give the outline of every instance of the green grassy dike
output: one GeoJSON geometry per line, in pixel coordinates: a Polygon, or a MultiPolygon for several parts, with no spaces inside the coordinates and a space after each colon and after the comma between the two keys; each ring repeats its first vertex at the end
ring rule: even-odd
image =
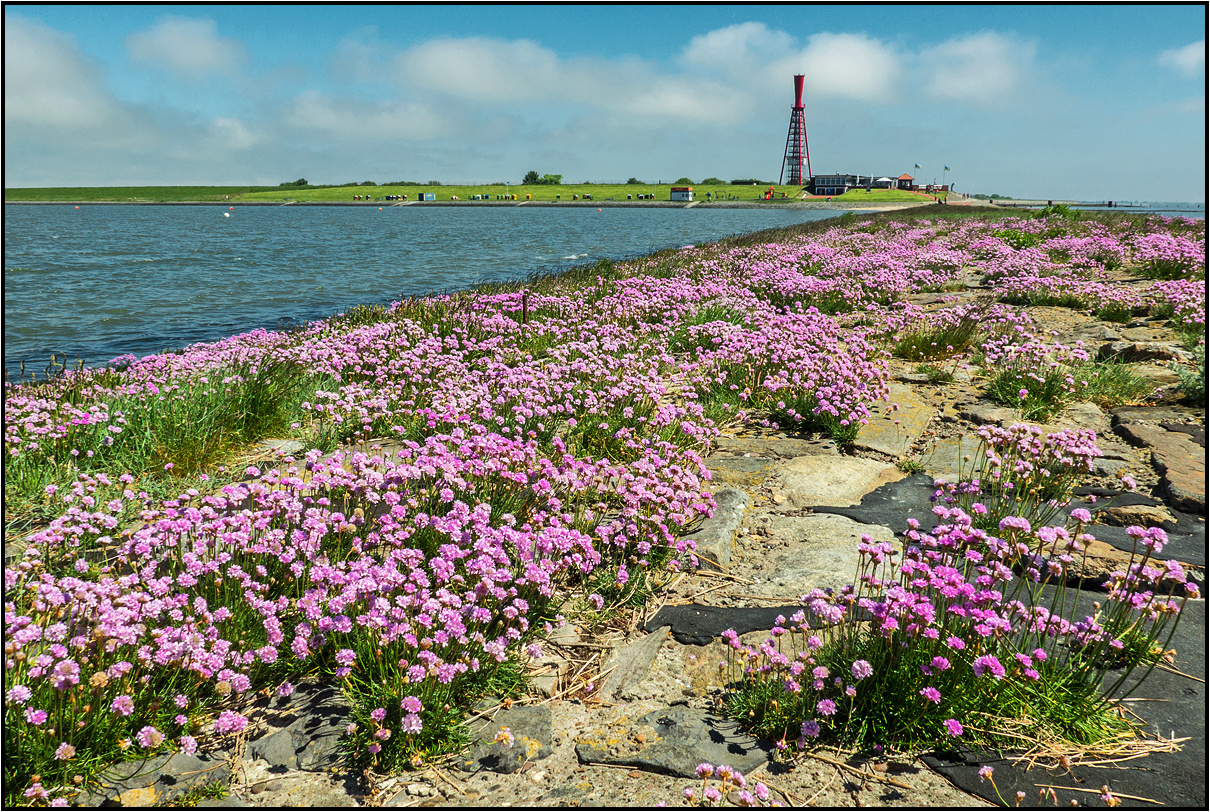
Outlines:
{"type": "MultiPolygon", "coordinates": [[[[592,184],[528,185],[503,183],[479,185],[286,186],[282,187],[246,186],[167,186],[6,188],[3,196],[6,203],[279,203],[382,203],[389,196],[407,196],[407,202],[417,201],[423,193],[434,194],[436,202],[473,202],[472,196],[486,196],[487,202],[504,201],[504,197],[515,195],[517,201],[558,202],[577,202],[589,196],[593,202],[626,202],[640,202],[638,195],[654,195],[653,202],[668,201],[670,184],[592,184]]],[[[694,184],[695,201],[792,203],[803,201],[801,187],[776,185],[773,200],[763,200],[769,185],[749,186],[725,184],[700,185],[694,184]]],[[[932,196],[897,190],[853,190],[842,196],[805,198],[813,202],[870,203],[932,203],[932,196]]]]}

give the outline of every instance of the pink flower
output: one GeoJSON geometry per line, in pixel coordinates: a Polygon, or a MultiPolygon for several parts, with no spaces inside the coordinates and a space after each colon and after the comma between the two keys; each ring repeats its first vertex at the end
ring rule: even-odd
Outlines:
{"type": "Polygon", "coordinates": [[[958,737],[962,735],[964,731],[963,727],[960,722],[952,718],[945,721],[944,724],[945,730],[947,734],[953,737],[958,737]]]}
{"type": "Polygon", "coordinates": [[[132,698],[128,695],[118,695],[111,703],[111,710],[120,716],[125,717],[130,716],[134,710],[134,704],[132,698]]]}
{"type": "Polygon", "coordinates": [[[920,695],[935,704],[940,704],[941,700],[941,694],[937,688],[929,686],[920,690],[920,695]]]}
{"type": "Polygon", "coordinates": [[[76,753],[76,748],[67,742],[62,742],[56,750],[54,755],[56,760],[68,760],[74,757],[76,753]]]}
{"type": "Polygon", "coordinates": [[[836,706],[834,701],[830,699],[823,699],[817,705],[816,712],[823,716],[832,716],[836,711],[836,706]]]}
{"type": "Polygon", "coordinates": [[[854,662],[851,667],[851,671],[855,679],[859,681],[873,675],[873,669],[868,661],[862,659],[854,662]]]}
{"type": "Polygon", "coordinates": [[[403,718],[400,725],[401,732],[411,734],[415,734],[420,733],[423,729],[423,723],[419,715],[415,713],[408,713],[403,718]]]}
{"type": "Polygon", "coordinates": [[[243,716],[232,711],[226,710],[220,713],[218,718],[214,721],[214,729],[217,734],[223,735],[231,733],[237,733],[245,729],[248,725],[248,720],[243,716]]]}
{"type": "Polygon", "coordinates": [[[983,655],[975,660],[972,666],[974,672],[977,677],[982,677],[985,673],[989,673],[994,679],[999,680],[1005,676],[1006,670],[996,657],[992,655],[983,655]]]}
{"type": "Polygon", "coordinates": [[[195,738],[187,735],[182,735],[179,740],[182,752],[186,754],[193,754],[197,749],[197,742],[195,738]]]}
{"type": "Polygon", "coordinates": [[[48,718],[48,713],[44,710],[32,708],[26,708],[24,715],[26,722],[35,726],[40,726],[46,722],[48,718]]]}
{"type": "Polygon", "coordinates": [[[157,747],[165,741],[164,735],[153,726],[145,726],[136,734],[135,739],[138,744],[144,748],[151,749],[157,747]]]}

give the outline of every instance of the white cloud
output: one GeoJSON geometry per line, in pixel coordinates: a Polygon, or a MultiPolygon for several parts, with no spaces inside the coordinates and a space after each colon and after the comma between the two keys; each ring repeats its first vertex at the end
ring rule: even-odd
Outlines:
{"type": "Polygon", "coordinates": [[[449,128],[444,120],[426,107],[416,104],[376,103],[344,98],[336,98],[314,90],[309,90],[298,96],[286,111],[283,118],[286,124],[303,129],[321,132],[340,141],[384,141],[427,137],[433,138],[447,134],[449,128]]]}
{"type": "Polygon", "coordinates": [[[1203,39],[1183,47],[1164,51],[1158,58],[1159,64],[1175,68],[1179,72],[1191,78],[1205,75],[1206,49],[1206,43],[1203,39]]]}
{"type": "Polygon", "coordinates": [[[44,126],[53,128],[78,129],[100,126],[112,118],[117,104],[102,82],[103,69],[82,54],[71,39],[39,22],[6,15],[4,30],[4,106],[6,131],[10,125],[44,126]]]}
{"type": "Polygon", "coordinates": [[[783,57],[794,48],[796,39],[786,32],[771,30],[762,23],[748,22],[712,31],[695,37],[687,45],[680,58],[682,65],[699,70],[722,69],[732,73],[750,73],[755,65],[761,65],[783,57]]]}
{"type": "Polygon", "coordinates": [[[485,103],[566,100],[563,88],[567,73],[554,51],[526,39],[511,41],[479,37],[461,38],[444,38],[431,40],[397,56],[397,64],[402,74],[419,87],[485,103]]]}
{"type": "Polygon", "coordinates": [[[224,148],[243,151],[253,148],[262,140],[260,136],[254,132],[243,122],[237,119],[226,117],[219,117],[212,120],[209,125],[209,135],[224,148]]]}
{"type": "Polygon", "coordinates": [[[920,59],[924,72],[924,90],[928,95],[941,99],[995,104],[1002,101],[1018,88],[1036,53],[1036,43],[1020,42],[995,32],[982,32],[951,40],[922,52],[920,59]]]}
{"type": "Polygon", "coordinates": [[[220,36],[213,20],[168,16],[147,30],[130,34],[126,40],[126,48],[134,60],[159,66],[182,78],[194,80],[213,75],[237,76],[247,61],[246,48],[236,40],[220,36]]]}
{"type": "Polygon", "coordinates": [[[890,46],[862,35],[822,33],[811,36],[805,50],[785,66],[794,68],[793,72],[805,74],[804,84],[808,92],[822,96],[844,97],[866,101],[882,101],[890,98],[900,73],[899,59],[890,46]]]}
{"type": "Polygon", "coordinates": [[[734,115],[744,115],[750,106],[741,90],[694,74],[662,74],[654,64],[633,57],[616,60],[562,59],[552,50],[530,40],[503,40],[474,37],[432,40],[398,55],[395,61],[404,87],[451,96],[487,107],[525,105],[562,109],[563,119],[569,109],[599,110],[630,117],[622,126],[664,125],[668,119],[706,121],[716,117],[722,108],[734,115]]]}

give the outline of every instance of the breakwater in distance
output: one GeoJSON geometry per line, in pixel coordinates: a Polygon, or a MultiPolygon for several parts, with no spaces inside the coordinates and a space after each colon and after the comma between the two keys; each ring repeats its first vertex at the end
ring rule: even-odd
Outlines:
{"type": "Polygon", "coordinates": [[[705,242],[733,235],[838,216],[845,210],[797,205],[726,207],[722,204],[631,207],[587,204],[462,206],[293,205],[205,204],[178,205],[72,204],[5,205],[4,287],[4,371],[11,380],[19,376],[21,360],[28,371],[41,373],[55,352],[71,366],[80,358],[93,367],[125,354],[143,355],[260,328],[272,329],[329,316],[357,305],[389,302],[399,297],[522,278],[538,270],[556,270],[603,259],[617,260],[680,245],[705,242]]]}

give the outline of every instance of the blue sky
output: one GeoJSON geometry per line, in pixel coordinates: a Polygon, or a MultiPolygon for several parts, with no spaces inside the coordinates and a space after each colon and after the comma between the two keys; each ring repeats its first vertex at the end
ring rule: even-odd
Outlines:
{"type": "Polygon", "coordinates": [[[404,180],[462,182],[518,181],[527,170],[563,175],[567,182],[755,177],[775,181],[781,168],[795,73],[806,74],[805,107],[813,171],[871,173],[951,180],[959,191],[1051,198],[1206,201],[1205,5],[674,5],[654,6],[137,5],[49,6],[8,4],[5,18],[5,185],[270,184],[306,177],[313,183],[404,180]]]}

